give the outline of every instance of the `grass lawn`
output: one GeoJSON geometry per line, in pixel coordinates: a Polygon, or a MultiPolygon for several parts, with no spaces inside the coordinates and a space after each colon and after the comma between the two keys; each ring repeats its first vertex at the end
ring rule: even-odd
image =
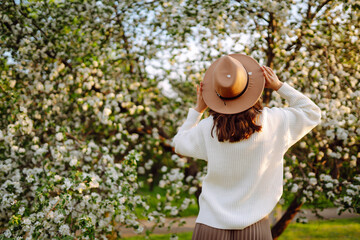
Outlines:
{"type": "MultiPolygon", "coordinates": [[[[141,195],[148,197],[148,199],[147,203],[149,204],[150,208],[155,210],[158,203],[160,202],[164,202],[166,197],[166,191],[158,186],[154,187],[153,191],[149,191],[148,186],[146,186],[138,190],[141,195]],[[157,194],[160,195],[160,199],[157,199],[157,194]]],[[[195,204],[190,204],[188,208],[180,213],[180,217],[196,216],[199,212],[199,210],[198,206],[196,202],[197,201],[195,195],[190,196],[195,202],[195,204]]],[[[135,212],[139,219],[146,219],[141,215],[142,209],[143,208],[137,207],[136,207],[135,212]]],[[[179,207],[183,201],[179,201],[178,203],[179,207]]],[[[167,217],[173,217],[169,214],[167,214],[167,217]]]]}
{"type": "MultiPolygon", "coordinates": [[[[311,221],[307,224],[295,223],[290,224],[289,226],[281,236],[279,239],[282,240],[319,240],[317,239],[326,240],[356,240],[360,239],[360,218],[353,219],[347,219],[329,220],[325,220],[311,221]]],[[[171,234],[167,234],[165,235],[151,235],[150,240],[166,240],[170,239],[171,234]]],[[[192,232],[184,233],[177,234],[179,240],[191,240],[192,232]]],[[[141,240],[146,239],[143,237],[132,237],[123,239],[130,240],[141,240]]]]}
{"type": "Polygon", "coordinates": [[[342,240],[355,240],[360,239],[360,218],[353,219],[344,219],[321,221],[312,221],[307,224],[295,223],[290,225],[288,229],[286,229],[283,235],[278,239],[283,240],[287,240],[300,239],[304,240],[309,239],[313,240],[322,239],[322,240],[329,239],[333,240],[337,239],[342,240]]]}

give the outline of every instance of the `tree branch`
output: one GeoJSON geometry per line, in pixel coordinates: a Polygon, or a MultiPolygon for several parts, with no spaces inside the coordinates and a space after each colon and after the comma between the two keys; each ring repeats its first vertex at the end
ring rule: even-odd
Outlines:
{"type": "Polygon", "coordinates": [[[318,6],[312,15],[312,19],[316,17],[316,16],[324,6],[330,2],[332,0],[325,0],[322,4],[318,6]]]}
{"type": "MultiPolygon", "coordinates": [[[[37,28],[35,29],[37,29],[44,35],[45,39],[49,42],[51,40],[49,40],[47,35],[46,32],[43,31],[33,19],[31,19],[31,24],[37,28]]],[[[48,49],[45,53],[50,57],[54,59],[56,59],[56,53],[52,52],[51,53],[48,49]]],[[[20,7],[18,9],[19,12],[24,18],[29,19],[28,15],[24,13],[21,9],[22,8],[20,4],[20,7]]],[[[72,70],[72,66],[66,61],[62,59],[59,59],[64,65],[68,67],[72,70]]],[[[13,0],[13,1],[15,8],[17,8],[16,5],[15,0],[13,0]]],[[[36,39],[34,35],[33,37],[36,39]]]]}
{"type": "MultiPolygon", "coordinates": [[[[261,11],[255,12],[255,11],[249,8],[247,7],[249,6],[243,6],[245,5],[241,6],[247,11],[250,13],[252,13],[259,18],[264,20],[264,21],[268,22],[271,21],[267,19],[261,14],[259,13],[263,11],[261,11]]],[[[238,2],[240,4],[244,2],[245,1],[240,0],[236,0],[236,2],[238,2]]]]}
{"type": "Polygon", "coordinates": [[[295,48],[294,51],[286,62],[287,62],[285,68],[286,69],[290,66],[290,62],[295,59],[297,53],[300,48],[301,48],[302,44],[302,39],[304,35],[303,32],[303,30],[307,24],[309,26],[316,16],[319,11],[327,4],[332,0],[326,0],[321,5],[320,4],[312,14],[311,11],[311,3],[309,0],[308,5],[308,6],[306,14],[306,18],[304,18],[300,27],[301,32],[300,35],[293,44],[290,44],[287,48],[286,46],[286,51],[289,51],[295,44],[295,48]]]}
{"type": "Polygon", "coordinates": [[[300,200],[301,194],[303,190],[302,188],[295,197],[286,211],[278,222],[273,226],[271,230],[272,236],[274,240],[277,240],[278,238],[283,232],[292,220],[300,210],[303,204],[300,200]]]}

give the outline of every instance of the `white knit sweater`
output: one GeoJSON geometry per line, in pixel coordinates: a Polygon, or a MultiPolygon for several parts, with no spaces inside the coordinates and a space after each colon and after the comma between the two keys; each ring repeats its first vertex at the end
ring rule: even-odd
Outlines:
{"type": "Polygon", "coordinates": [[[270,213],[280,199],[283,189],[283,156],[288,149],[320,123],[321,111],[310,99],[286,83],[276,92],[290,103],[288,108],[264,108],[258,122],[262,125],[262,131],[252,134],[249,139],[234,143],[218,141],[216,133],[211,136],[211,131],[214,119],[210,116],[200,121],[202,114],[190,107],[186,120],[180,128],[174,138],[172,143],[175,148],[175,152],[182,155],[207,161],[208,168],[207,173],[202,183],[202,192],[199,199],[200,210],[196,222],[205,224],[214,228],[227,229],[242,229],[260,220],[270,213]]]}

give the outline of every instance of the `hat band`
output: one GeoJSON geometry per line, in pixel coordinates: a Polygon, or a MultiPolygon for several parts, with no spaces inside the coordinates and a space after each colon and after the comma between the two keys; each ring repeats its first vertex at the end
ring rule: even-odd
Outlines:
{"type": "Polygon", "coordinates": [[[244,94],[247,89],[249,82],[249,75],[247,72],[247,83],[245,87],[242,92],[241,92],[237,95],[233,97],[224,97],[219,94],[215,89],[215,91],[218,97],[222,99],[223,100],[232,100],[237,98],[244,94]]]}

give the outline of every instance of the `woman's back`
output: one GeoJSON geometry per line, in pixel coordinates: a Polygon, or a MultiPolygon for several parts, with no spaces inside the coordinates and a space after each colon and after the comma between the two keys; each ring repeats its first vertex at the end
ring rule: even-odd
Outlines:
{"type": "Polygon", "coordinates": [[[208,171],[202,183],[202,193],[199,198],[200,206],[200,212],[197,221],[217,228],[228,229],[241,229],[261,219],[271,211],[278,200],[282,193],[282,156],[285,150],[279,146],[284,146],[285,141],[281,126],[282,121],[281,116],[271,116],[268,108],[264,108],[260,120],[262,131],[253,133],[248,139],[233,143],[227,142],[219,142],[216,137],[212,138],[209,130],[212,125],[212,117],[205,119],[202,127],[204,136],[204,145],[206,149],[206,160],[208,163],[208,171]]]}
{"type": "Polygon", "coordinates": [[[229,238],[224,236],[238,236],[236,239],[271,239],[270,226],[266,216],[271,212],[282,195],[283,183],[283,157],[288,148],[304,136],[320,123],[321,111],[309,98],[285,83],[281,83],[275,74],[270,68],[262,67],[253,59],[241,54],[235,54],[217,59],[208,69],[197,95],[197,104],[195,108],[190,108],[185,122],[179,129],[173,140],[174,152],[187,156],[207,160],[207,173],[202,183],[202,190],[199,200],[200,210],[196,223],[193,239],[215,239],[220,240],[229,238]],[[258,108],[256,104],[260,97],[264,86],[274,90],[289,102],[289,108],[258,108]],[[200,121],[202,114],[208,106],[211,110],[211,116],[200,121]]]}
{"type": "Polygon", "coordinates": [[[193,109],[189,110],[188,118],[183,126],[198,126],[188,129],[179,129],[178,135],[174,137],[175,151],[180,154],[206,160],[208,164],[208,171],[202,183],[202,192],[199,199],[200,210],[197,222],[221,229],[242,229],[261,219],[272,211],[282,194],[283,168],[283,156],[290,146],[306,134],[319,123],[321,114],[319,108],[307,97],[285,83],[277,92],[291,103],[289,108],[264,108],[257,123],[262,126],[262,131],[254,133],[247,139],[236,142],[219,142],[216,135],[211,137],[211,130],[213,126],[213,117],[211,116],[198,122],[202,114],[193,109]]]}

